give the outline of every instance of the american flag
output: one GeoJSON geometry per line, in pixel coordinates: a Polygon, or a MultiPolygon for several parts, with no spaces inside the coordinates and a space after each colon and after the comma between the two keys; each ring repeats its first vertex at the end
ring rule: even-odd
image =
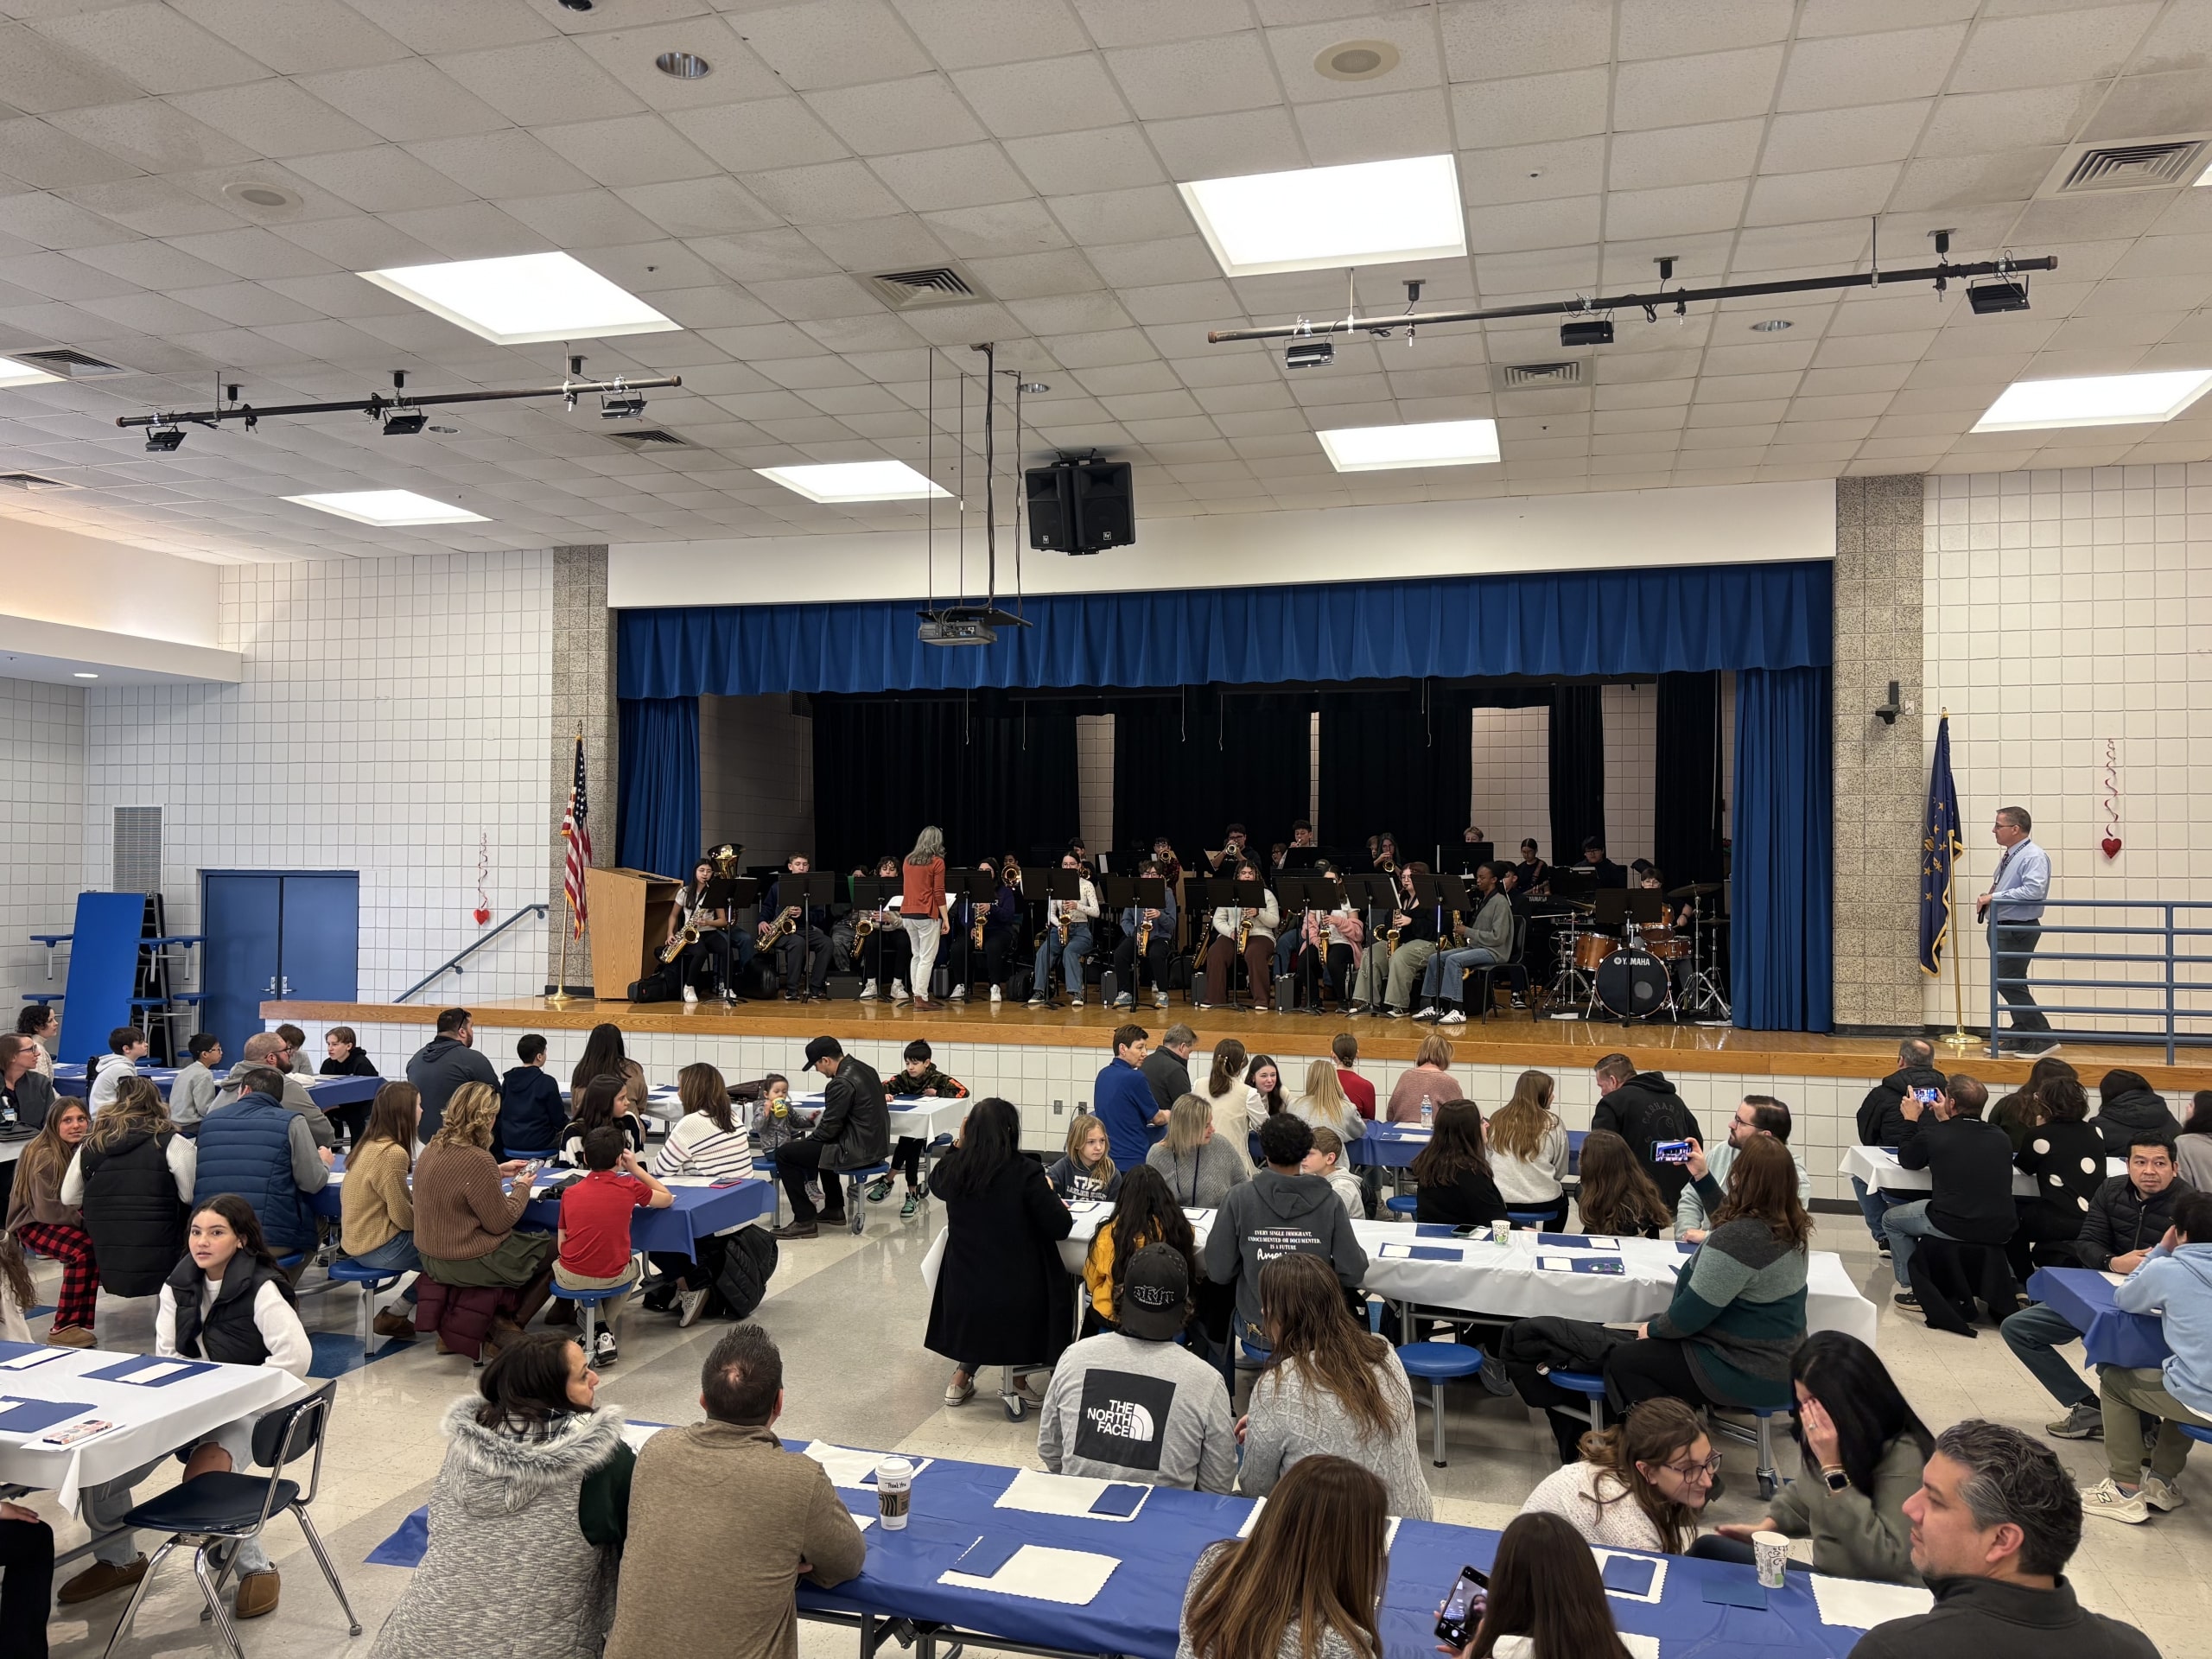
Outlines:
{"type": "Polygon", "coordinates": [[[563,888],[571,912],[573,934],[581,938],[588,917],[584,874],[591,861],[592,849],[588,821],[587,772],[583,737],[580,730],[576,739],[572,789],[561,831],[567,845],[563,888]]]}

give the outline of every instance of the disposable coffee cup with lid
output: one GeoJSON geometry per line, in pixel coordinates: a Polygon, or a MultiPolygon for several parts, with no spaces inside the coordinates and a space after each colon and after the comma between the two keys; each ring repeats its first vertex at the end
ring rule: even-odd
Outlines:
{"type": "Polygon", "coordinates": [[[876,1469],[876,1483],[880,1524],[887,1530],[906,1529],[911,1510],[911,1492],[913,1472],[912,1462],[906,1457],[893,1454],[880,1459],[876,1469]]]}

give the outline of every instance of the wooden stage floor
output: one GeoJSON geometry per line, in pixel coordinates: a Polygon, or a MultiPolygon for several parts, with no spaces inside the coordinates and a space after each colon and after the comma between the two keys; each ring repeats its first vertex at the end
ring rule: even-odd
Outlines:
{"type": "MultiPolygon", "coordinates": [[[[822,1033],[878,1039],[1109,1049],[1112,1029],[1128,1020],[1145,1027],[1154,1041],[1174,1022],[1193,1027],[1202,1052],[1226,1036],[1279,1057],[1321,1056],[1341,1030],[1355,1033],[1363,1058],[1409,1061],[1432,1026],[1407,1020],[1215,1009],[1202,1014],[1177,998],[1164,1010],[1145,1002],[1131,1012],[1102,1008],[1095,1001],[1080,1008],[1045,1009],[1009,1002],[941,1003],[923,1013],[883,1001],[752,1002],[735,1007],[574,1000],[557,1008],[543,999],[468,1002],[480,1030],[579,1030],[610,1020],[629,1033],[803,1039],[822,1033]]],[[[1517,1014],[1448,1029],[1457,1058],[1467,1063],[1572,1071],[1618,1049],[1643,1068],[1739,1076],[1806,1075],[1876,1078],[1895,1069],[1897,1039],[1685,1027],[1536,1020],[1517,1014]]],[[[2123,1066],[2140,1072],[2158,1089],[2171,1092],[2212,1087],[2212,1049],[2183,1051],[2177,1065],[2166,1067],[2162,1047],[2069,1043],[2061,1051],[2092,1085],[2106,1069],[2123,1066]]],[[[440,1005],[272,1001],[261,1005],[264,1018],[321,1024],[429,1024],[440,1005]]],[[[1939,1046],[1937,1065],[1967,1071],[1993,1085],[2025,1078],[2026,1061],[1988,1058],[1979,1043],[1961,1057],[1939,1046]]]]}

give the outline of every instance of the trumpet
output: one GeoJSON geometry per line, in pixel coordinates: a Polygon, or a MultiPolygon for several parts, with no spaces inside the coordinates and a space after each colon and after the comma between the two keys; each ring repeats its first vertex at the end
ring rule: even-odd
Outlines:
{"type": "Polygon", "coordinates": [[[1387,876],[1395,877],[1397,867],[1395,859],[1385,854],[1378,860],[1377,870],[1387,876]]]}

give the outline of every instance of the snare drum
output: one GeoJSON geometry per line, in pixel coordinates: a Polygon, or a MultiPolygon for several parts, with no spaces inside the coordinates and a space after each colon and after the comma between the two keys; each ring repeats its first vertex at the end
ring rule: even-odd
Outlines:
{"type": "Polygon", "coordinates": [[[1641,929],[1640,944],[1644,950],[1659,960],[1670,963],[1688,959],[1691,944],[1686,936],[1677,936],[1670,926],[1660,923],[1641,929]]]}
{"type": "Polygon", "coordinates": [[[1619,949],[1621,942],[1617,936],[1596,932],[1587,932],[1576,937],[1574,950],[1574,963],[1577,969],[1592,973],[1611,955],[1619,949]]]}

